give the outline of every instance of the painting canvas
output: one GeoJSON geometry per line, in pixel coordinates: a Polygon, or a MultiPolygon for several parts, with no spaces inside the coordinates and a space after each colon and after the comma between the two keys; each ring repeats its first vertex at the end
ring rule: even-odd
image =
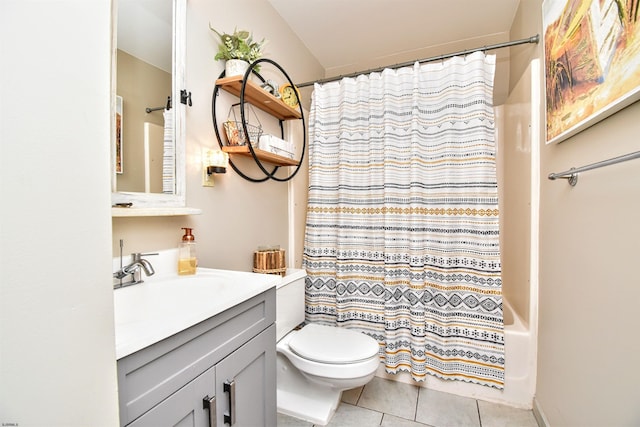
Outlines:
{"type": "Polygon", "coordinates": [[[640,45],[639,0],[544,0],[543,5],[543,17],[545,60],[546,116],[546,143],[560,142],[640,99],[640,45]]]}
{"type": "Polygon", "coordinates": [[[123,153],[122,138],[123,104],[123,98],[120,96],[116,96],[116,112],[115,116],[116,121],[115,140],[115,165],[116,173],[121,174],[123,173],[123,153]]]}

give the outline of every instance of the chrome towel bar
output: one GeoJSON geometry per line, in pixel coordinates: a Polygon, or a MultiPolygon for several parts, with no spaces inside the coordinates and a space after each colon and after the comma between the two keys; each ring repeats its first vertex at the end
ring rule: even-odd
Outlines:
{"type": "Polygon", "coordinates": [[[619,163],[638,158],[640,158],[640,151],[639,151],[616,157],[577,168],[572,168],[566,171],[558,173],[553,173],[549,174],[548,179],[555,180],[559,178],[568,180],[568,182],[571,186],[575,186],[577,183],[579,173],[602,167],[619,163]]]}

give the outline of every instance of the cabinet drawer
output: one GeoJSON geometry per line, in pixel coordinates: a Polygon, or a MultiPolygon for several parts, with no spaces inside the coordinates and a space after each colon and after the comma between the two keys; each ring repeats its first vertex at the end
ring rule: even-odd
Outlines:
{"type": "Polygon", "coordinates": [[[126,425],[140,416],[212,366],[275,322],[275,289],[272,288],[234,307],[168,338],[121,359],[118,362],[118,376],[121,425],[126,425]]]}

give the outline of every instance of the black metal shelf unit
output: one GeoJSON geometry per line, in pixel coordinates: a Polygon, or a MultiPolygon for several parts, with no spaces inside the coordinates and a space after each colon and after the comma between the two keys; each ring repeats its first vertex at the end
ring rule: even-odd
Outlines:
{"type": "Polygon", "coordinates": [[[294,83],[284,69],[272,59],[261,58],[250,64],[241,81],[235,80],[229,84],[225,84],[229,79],[225,79],[225,71],[222,72],[216,82],[212,97],[212,118],[215,134],[221,149],[230,153],[229,165],[243,178],[252,182],[264,182],[270,179],[282,182],[292,179],[299,171],[303,161],[307,140],[305,119],[301,103],[298,104],[298,110],[292,109],[277,98],[261,88],[249,79],[253,74],[264,84],[265,80],[256,70],[256,66],[262,63],[268,63],[278,69],[293,87],[294,83]],[[302,120],[303,144],[299,159],[293,165],[289,162],[278,162],[277,157],[253,147],[250,140],[245,144],[248,149],[243,155],[252,157],[264,176],[257,178],[249,176],[241,171],[231,158],[238,153],[224,144],[221,138],[216,108],[217,98],[221,89],[231,93],[239,97],[240,112],[244,135],[249,135],[245,109],[245,104],[248,103],[269,113],[278,119],[281,133],[281,138],[284,139],[284,131],[283,124],[284,120],[298,119],[302,120]],[[296,167],[287,177],[277,177],[276,173],[281,166],[296,167]],[[270,172],[264,163],[276,164],[270,172]]]}

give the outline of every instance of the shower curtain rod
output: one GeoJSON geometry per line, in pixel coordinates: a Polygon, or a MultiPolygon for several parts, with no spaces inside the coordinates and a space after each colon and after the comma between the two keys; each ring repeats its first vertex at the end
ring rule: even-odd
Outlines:
{"type": "Polygon", "coordinates": [[[394,69],[400,68],[412,65],[416,62],[423,63],[436,61],[449,58],[456,56],[467,55],[474,52],[491,50],[523,44],[533,43],[538,44],[540,39],[539,34],[528,38],[518,40],[483,46],[478,48],[465,50],[412,61],[396,64],[392,66],[380,67],[338,76],[329,78],[306,82],[295,85],[299,88],[313,85],[316,83],[324,83],[341,80],[341,79],[349,77],[354,77],[375,72],[380,72],[387,68],[394,69]]]}

